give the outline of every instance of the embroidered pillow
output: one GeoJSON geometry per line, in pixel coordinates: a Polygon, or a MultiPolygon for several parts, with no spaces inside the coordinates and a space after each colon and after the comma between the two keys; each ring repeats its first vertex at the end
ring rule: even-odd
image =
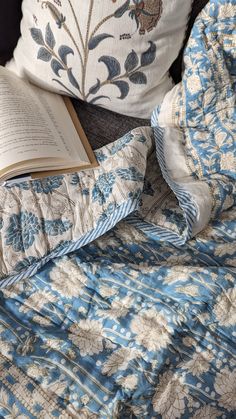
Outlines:
{"type": "Polygon", "coordinates": [[[149,118],[156,103],[160,103],[165,94],[172,86],[172,81],[167,71],[178,54],[184,38],[186,25],[191,8],[192,0],[75,0],[54,0],[48,1],[24,0],[22,5],[23,17],[21,25],[22,36],[14,53],[14,59],[8,66],[20,75],[28,78],[33,82],[47,89],[74,96],[90,103],[99,105],[119,113],[145,118],[149,118]]]}

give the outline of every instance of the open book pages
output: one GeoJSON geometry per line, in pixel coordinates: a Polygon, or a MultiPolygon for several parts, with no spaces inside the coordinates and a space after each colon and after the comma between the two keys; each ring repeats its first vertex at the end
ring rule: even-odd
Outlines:
{"type": "Polygon", "coordinates": [[[0,177],[0,182],[21,174],[36,172],[45,172],[49,175],[54,171],[75,171],[92,166],[97,165],[95,157],[89,145],[69,98],[64,100],[62,96],[41,89],[14,75],[7,69],[0,67],[0,177]]]}

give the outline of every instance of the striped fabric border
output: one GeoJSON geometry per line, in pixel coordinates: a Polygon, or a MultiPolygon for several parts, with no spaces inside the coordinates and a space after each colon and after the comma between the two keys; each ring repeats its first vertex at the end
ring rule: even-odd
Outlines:
{"type": "Polygon", "coordinates": [[[138,228],[143,232],[149,236],[153,236],[154,239],[157,238],[163,241],[172,243],[173,245],[177,246],[181,246],[185,244],[187,239],[182,238],[186,236],[181,236],[167,228],[161,227],[157,225],[152,224],[149,222],[142,220],[141,221],[139,216],[132,215],[127,218],[127,222],[131,225],[132,225],[138,228]]]}
{"type": "Polygon", "coordinates": [[[154,135],[156,147],[157,158],[164,178],[172,190],[175,194],[178,200],[179,204],[183,211],[186,223],[186,227],[182,235],[178,235],[178,234],[170,230],[157,226],[151,224],[147,222],[138,220],[137,216],[132,216],[128,217],[129,223],[135,225],[143,231],[149,234],[157,236],[163,240],[172,242],[175,245],[182,245],[186,243],[192,236],[193,227],[197,219],[198,211],[196,206],[192,199],[191,195],[181,186],[170,178],[166,164],[165,159],[163,142],[164,138],[165,130],[156,125],[158,118],[158,107],[153,113],[151,122],[154,129],[154,135]]]}
{"type": "Polygon", "coordinates": [[[0,280],[0,289],[13,284],[20,280],[33,276],[34,274],[48,262],[54,258],[56,258],[77,250],[92,241],[101,236],[112,228],[120,221],[132,212],[136,210],[139,204],[139,200],[131,198],[117,208],[108,219],[104,221],[99,223],[95,228],[84,235],[79,239],[75,241],[70,242],[65,246],[60,249],[54,250],[51,254],[47,255],[37,262],[33,264],[26,269],[19,273],[11,276],[4,279],[0,280]]]}

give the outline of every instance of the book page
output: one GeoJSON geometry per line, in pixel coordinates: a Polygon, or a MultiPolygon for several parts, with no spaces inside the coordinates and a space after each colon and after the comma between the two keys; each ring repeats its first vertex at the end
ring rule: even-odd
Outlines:
{"type": "Polygon", "coordinates": [[[82,143],[80,140],[78,132],[75,127],[73,123],[70,115],[65,104],[63,97],[53,93],[40,89],[38,89],[38,94],[39,99],[42,104],[51,124],[53,124],[54,128],[61,140],[69,155],[72,160],[81,163],[89,163],[90,161],[82,143]]]}
{"type": "Polygon", "coordinates": [[[81,144],[81,157],[73,144],[79,143],[78,135],[74,127],[63,101],[61,97],[53,93],[45,92],[41,89],[31,85],[14,75],[7,69],[0,67],[0,170],[19,162],[24,161],[41,158],[50,158],[58,161],[66,162],[75,161],[79,164],[80,161],[89,161],[81,144]]]}

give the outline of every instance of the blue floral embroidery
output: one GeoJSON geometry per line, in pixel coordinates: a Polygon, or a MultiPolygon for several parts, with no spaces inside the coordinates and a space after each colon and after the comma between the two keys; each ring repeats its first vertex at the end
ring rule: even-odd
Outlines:
{"type": "Polygon", "coordinates": [[[124,146],[131,142],[134,136],[131,132],[130,132],[125,135],[118,141],[115,143],[110,152],[111,155],[113,155],[117,153],[118,151],[122,150],[124,146]]]}
{"type": "Polygon", "coordinates": [[[62,184],[63,180],[63,176],[54,176],[47,178],[43,179],[39,179],[32,181],[32,185],[33,189],[36,193],[43,193],[48,194],[52,192],[54,190],[59,188],[62,184]]]}
{"type": "Polygon", "coordinates": [[[144,180],[144,176],[134,167],[129,167],[131,168],[120,169],[116,170],[116,174],[120,177],[125,180],[136,181],[142,181],[144,180]]]}
{"type": "Polygon", "coordinates": [[[95,151],[95,154],[98,162],[100,163],[106,160],[107,158],[107,157],[104,153],[103,151],[97,150],[99,151],[95,151]]]}
{"type": "Polygon", "coordinates": [[[101,205],[104,204],[111,193],[115,182],[115,175],[111,172],[109,173],[105,173],[99,176],[99,177],[92,191],[93,202],[98,201],[101,205]]]}
{"type": "Polygon", "coordinates": [[[15,214],[11,216],[9,221],[10,223],[8,229],[7,227],[5,242],[6,245],[11,245],[16,252],[23,251],[27,249],[34,243],[35,237],[40,231],[40,225],[37,217],[33,213],[29,212],[20,212],[19,214],[15,214]]]}
{"type": "Polygon", "coordinates": [[[68,230],[72,227],[72,223],[69,221],[63,221],[59,219],[53,220],[46,220],[42,219],[42,231],[51,236],[55,236],[60,235],[67,231],[68,230]]]}

